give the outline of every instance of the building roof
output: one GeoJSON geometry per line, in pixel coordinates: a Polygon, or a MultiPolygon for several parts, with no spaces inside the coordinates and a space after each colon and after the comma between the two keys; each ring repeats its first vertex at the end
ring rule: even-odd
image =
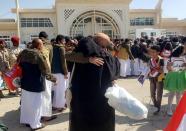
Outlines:
{"type": "MultiPolygon", "coordinates": [[[[54,13],[57,11],[53,8],[49,9],[19,9],[19,12],[22,13],[54,13]]],[[[16,13],[16,9],[12,9],[12,13],[16,13]]]]}
{"type": "Polygon", "coordinates": [[[130,7],[132,8],[130,9],[161,9],[162,8],[163,0],[142,0],[144,1],[140,0],[133,0],[131,3],[130,7]],[[143,3],[145,2],[146,4],[141,4],[143,3]],[[138,3],[142,3],[140,4],[138,3]],[[146,6],[147,5],[149,6],[146,6]]]}
{"type": "Polygon", "coordinates": [[[132,13],[157,13],[157,10],[153,9],[130,9],[129,12],[132,13]]]}
{"type": "Polygon", "coordinates": [[[91,3],[95,4],[93,3],[98,4],[103,4],[108,3],[106,4],[111,4],[116,3],[114,4],[120,3],[129,4],[133,1],[131,0],[56,0],[56,3],[73,4],[77,4],[75,3],[82,4],[91,3]]]}
{"type": "Polygon", "coordinates": [[[0,19],[0,22],[15,22],[15,19],[0,19]]]}

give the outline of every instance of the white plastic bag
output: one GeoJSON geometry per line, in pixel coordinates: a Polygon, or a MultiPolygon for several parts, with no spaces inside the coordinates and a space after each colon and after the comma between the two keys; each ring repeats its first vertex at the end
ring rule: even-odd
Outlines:
{"type": "Polygon", "coordinates": [[[148,113],[148,109],[138,100],[135,98],[130,94],[123,88],[120,87],[116,85],[112,86],[114,87],[107,88],[109,89],[106,92],[105,97],[109,99],[108,101],[109,105],[118,111],[126,115],[132,119],[139,120],[147,118],[148,113]]]}

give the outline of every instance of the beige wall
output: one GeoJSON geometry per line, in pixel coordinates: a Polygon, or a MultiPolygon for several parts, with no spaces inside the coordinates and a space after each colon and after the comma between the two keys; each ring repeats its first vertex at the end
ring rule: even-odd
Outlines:
{"type": "Polygon", "coordinates": [[[1,37],[4,36],[8,36],[9,38],[6,38],[6,43],[7,41],[8,46],[12,46],[11,45],[10,39],[12,36],[17,35],[17,27],[15,22],[0,22],[0,36],[1,36],[0,39],[3,39],[1,37]]]}
{"type": "Polygon", "coordinates": [[[179,20],[175,18],[165,18],[167,19],[163,18],[162,20],[161,27],[162,28],[167,30],[167,32],[176,32],[177,35],[186,35],[186,20],[179,20]]]}
{"type": "Polygon", "coordinates": [[[20,19],[23,18],[50,18],[51,21],[54,27],[28,27],[28,28],[26,27],[22,28],[21,26],[21,35],[22,39],[21,37],[22,41],[24,41],[29,42],[31,39],[31,37],[29,36],[33,35],[37,35],[40,33],[38,32],[45,31],[46,31],[49,36],[50,39],[54,38],[55,36],[56,38],[57,32],[57,26],[56,13],[54,12],[39,12],[41,13],[37,12],[26,13],[22,12],[24,13],[20,13],[20,19]]]}
{"type": "Polygon", "coordinates": [[[168,32],[176,32],[177,35],[186,35],[186,27],[162,27],[167,30],[165,31],[168,32]]]}

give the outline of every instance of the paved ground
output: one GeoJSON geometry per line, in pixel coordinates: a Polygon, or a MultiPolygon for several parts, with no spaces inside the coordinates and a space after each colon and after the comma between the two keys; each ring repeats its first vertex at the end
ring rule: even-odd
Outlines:
{"type": "MultiPolygon", "coordinates": [[[[140,100],[147,106],[149,110],[149,114],[148,119],[144,120],[138,121],[133,120],[124,115],[117,112],[116,115],[116,131],[153,131],[162,130],[167,124],[170,118],[166,115],[166,114],[167,92],[164,92],[163,105],[162,111],[160,115],[158,116],[153,116],[152,112],[153,112],[154,108],[149,104],[153,104],[150,100],[149,87],[149,82],[147,81],[144,86],[145,87],[141,87],[137,82],[136,79],[129,79],[125,80],[118,80],[118,84],[123,87],[127,89],[131,94],[140,100]]],[[[0,121],[2,121],[9,127],[9,131],[29,131],[29,129],[19,124],[19,112],[18,107],[19,109],[19,103],[20,99],[17,97],[12,97],[12,98],[7,96],[7,97],[1,100],[0,103],[0,121]]],[[[58,119],[48,123],[46,128],[41,130],[42,131],[68,131],[68,116],[69,114],[67,110],[65,113],[59,114],[58,119]]]]}

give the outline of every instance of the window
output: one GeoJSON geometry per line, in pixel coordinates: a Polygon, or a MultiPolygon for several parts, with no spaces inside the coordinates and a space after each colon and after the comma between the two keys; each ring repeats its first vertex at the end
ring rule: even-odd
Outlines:
{"type": "Polygon", "coordinates": [[[51,18],[21,18],[21,27],[24,27],[22,28],[27,27],[53,27],[53,25],[50,19],[51,18]]]}
{"type": "Polygon", "coordinates": [[[178,35],[177,34],[177,32],[166,32],[165,35],[166,33],[166,37],[170,37],[178,35]]]}
{"type": "Polygon", "coordinates": [[[73,22],[73,24],[71,28],[71,36],[74,37],[81,35],[83,36],[90,35],[94,35],[96,31],[97,32],[101,32],[105,33],[111,37],[112,39],[115,35],[116,37],[116,33],[115,29],[116,30],[110,21],[106,20],[107,19],[101,16],[96,15],[94,16],[91,15],[85,18],[81,18],[74,21],[76,22],[73,22]]]}
{"type": "Polygon", "coordinates": [[[133,26],[149,26],[154,25],[154,18],[148,17],[138,17],[140,18],[135,18],[130,20],[130,25],[133,26]]]}
{"type": "Polygon", "coordinates": [[[2,35],[0,35],[0,39],[2,39],[6,42],[8,47],[11,47],[11,43],[10,36],[2,35]]]}
{"type": "Polygon", "coordinates": [[[156,36],[156,32],[151,32],[151,37],[156,36]]]}
{"type": "Polygon", "coordinates": [[[141,32],[141,37],[147,36],[147,33],[145,32],[141,32]]]}

